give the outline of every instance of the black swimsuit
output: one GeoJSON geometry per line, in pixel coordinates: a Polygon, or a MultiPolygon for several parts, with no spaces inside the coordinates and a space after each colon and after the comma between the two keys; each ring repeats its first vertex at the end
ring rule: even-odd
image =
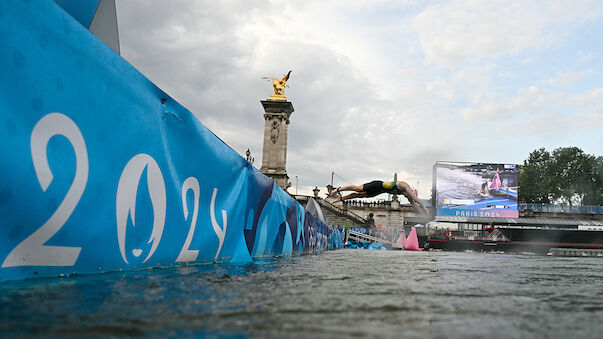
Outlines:
{"type": "Polygon", "coordinates": [[[363,191],[367,192],[367,197],[373,197],[380,194],[385,193],[396,194],[396,195],[405,193],[405,189],[401,189],[393,182],[373,181],[363,185],[363,191]],[[389,186],[392,188],[385,188],[389,186]]]}

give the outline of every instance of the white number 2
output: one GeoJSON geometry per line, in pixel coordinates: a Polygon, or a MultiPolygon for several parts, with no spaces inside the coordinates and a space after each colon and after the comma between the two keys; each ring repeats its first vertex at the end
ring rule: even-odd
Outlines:
{"type": "Polygon", "coordinates": [[[188,220],[188,208],[186,199],[186,195],[189,189],[193,191],[194,199],[193,216],[192,214],[191,225],[188,234],[182,249],[176,261],[177,262],[195,261],[198,256],[199,250],[191,250],[189,249],[194,233],[198,215],[200,192],[200,186],[198,180],[194,177],[189,177],[184,181],[182,188],[182,203],[185,220],[188,220]]]}
{"type": "Polygon", "coordinates": [[[3,262],[2,267],[29,266],[74,266],[82,247],[54,246],[44,244],[59,231],[69,218],[80,200],[87,184],[89,169],[87,150],[84,139],[77,125],[68,117],[60,113],[50,113],[45,116],[35,125],[31,135],[31,154],[36,175],[43,191],[46,191],[53,179],[53,175],[49,166],[47,155],[47,148],[49,140],[54,136],[59,135],[65,136],[74,148],[76,160],[76,171],[72,184],[60,205],[48,220],[36,231],[24,240],[12,250],[3,262]]]}

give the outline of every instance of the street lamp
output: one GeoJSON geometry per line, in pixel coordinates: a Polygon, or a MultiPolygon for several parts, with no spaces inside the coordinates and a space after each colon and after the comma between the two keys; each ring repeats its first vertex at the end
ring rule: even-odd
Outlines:
{"type": "Polygon", "coordinates": [[[245,154],[246,154],[246,161],[250,163],[250,164],[254,164],[253,163],[255,159],[252,156],[251,158],[251,153],[249,149],[248,149],[245,154]]]}

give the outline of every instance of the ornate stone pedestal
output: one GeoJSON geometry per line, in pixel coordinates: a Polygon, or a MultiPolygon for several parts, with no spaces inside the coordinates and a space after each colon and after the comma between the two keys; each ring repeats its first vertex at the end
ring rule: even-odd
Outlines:
{"type": "Polygon", "coordinates": [[[291,185],[288,180],[289,178],[286,171],[286,160],[288,133],[289,118],[294,109],[291,102],[283,100],[265,100],[261,102],[264,108],[265,112],[264,116],[265,120],[265,126],[263,148],[262,165],[260,169],[264,174],[274,179],[277,184],[285,190],[291,185]]]}

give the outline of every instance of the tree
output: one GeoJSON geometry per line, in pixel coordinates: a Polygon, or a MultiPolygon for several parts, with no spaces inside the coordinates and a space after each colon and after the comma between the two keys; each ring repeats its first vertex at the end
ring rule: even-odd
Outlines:
{"type": "Polygon", "coordinates": [[[541,148],[530,153],[528,159],[524,160],[523,166],[521,166],[519,174],[519,192],[521,201],[536,203],[551,203],[552,180],[550,179],[549,172],[551,160],[551,154],[543,148],[541,148]]]}
{"type": "Polygon", "coordinates": [[[565,148],[559,148],[553,151],[552,155],[553,161],[550,163],[551,167],[551,175],[555,181],[553,187],[554,189],[552,193],[555,200],[570,205],[581,204],[587,192],[592,191],[594,182],[594,165],[595,157],[584,153],[580,148],[574,147],[567,147],[565,148]]]}
{"type": "Polygon", "coordinates": [[[585,197],[585,204],[599,205],[603,205],[603,156],[599,156],[594,160],[593,181],[593,186],[591,191],[585,197]],[[592,190],[592,194],[590,193],[592,190]]]}
{"type": "Polygon", "coordinates": [[[539,203],[560,203],[574,205],[596,205],[602,202],[603,186],[603,157],[596,157],[585,153],[578,147],[556,148],[551,154],[543,148],[533,151],[524,162],[519,174],[520,194],[521,201],[539,203]]]}

